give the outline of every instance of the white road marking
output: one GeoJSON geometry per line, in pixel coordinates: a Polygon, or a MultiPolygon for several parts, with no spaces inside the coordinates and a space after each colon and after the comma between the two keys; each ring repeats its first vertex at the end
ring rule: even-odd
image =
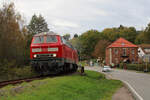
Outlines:
{"type": "Polygon", "coordinates": [[[135,93],[135,94],[139,99],[140,100],[144,100],[135,90],[128,82],[122,80],[124,83],[128,85],[128,86],[131,90],[131,91],[135,93]]]}

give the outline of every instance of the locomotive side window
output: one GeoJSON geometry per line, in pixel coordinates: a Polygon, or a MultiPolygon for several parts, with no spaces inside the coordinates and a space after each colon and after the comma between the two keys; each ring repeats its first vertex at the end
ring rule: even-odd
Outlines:
{"type": "Polygon", "coordinates": [[[34,37],[34,39],[33,43],[44,43],[44,37],[42,36],[36,36],[38,37],[34,37]]]}
{"type": "Polygon", "coordinates": [[[61,36],[61,40],[63,44],[66,44],[66,42],[64,38],[62,37],[61,36]]]}
{"type": "Polygon", "coordinates": [[[62,37],[61,38],[62,43],[73,49],[75,48],[67,41],[62,37]]]}
{"type": "Polygon", "coordinates": [[[57,40],[56,36],[50,35],[48,36],[47,37],[46,42],[48,43],[57,42],[57,40]]]}

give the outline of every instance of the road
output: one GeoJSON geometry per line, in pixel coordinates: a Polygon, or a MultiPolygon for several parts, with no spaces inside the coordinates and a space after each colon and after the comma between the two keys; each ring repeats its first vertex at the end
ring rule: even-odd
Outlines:
{"type": "MultiPolygon", "coordinates": [[[[113,71],[111,72],[107,72],[108,75],[115,79],[118,79],[123,81],[129,83],[129,85],[136,91],[139,96],[140,98],[141,96],[141,100],[150,100],[150,74],[140,73],[135,71],[121,70],[117,69],[113,69],[113,71]]],[[[86,67],[84,68],[88,70],[92,70],[96,71],[101,72],[101,67],[86,67]]]]}

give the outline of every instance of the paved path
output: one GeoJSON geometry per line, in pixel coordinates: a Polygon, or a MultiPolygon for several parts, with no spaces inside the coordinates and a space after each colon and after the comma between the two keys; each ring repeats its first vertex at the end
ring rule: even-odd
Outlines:
{"type": "MultiPolygon", "coordinates": [[[[113,71],[111,72],[107,72],[107,74],[113,77],[113,78],[121,80],[126,82],[130,84],[132,88],[136,91],[139,96],[140,98],[141,96],[141,100],[150,100],[150,76],[149,74],[134,72],[136,71],[129,71],[125,70],[113,69],[113,71]]],[[[85,69],[99,71],[97,72],[101,72],[101,67],[85,67],[85,69]]]]}

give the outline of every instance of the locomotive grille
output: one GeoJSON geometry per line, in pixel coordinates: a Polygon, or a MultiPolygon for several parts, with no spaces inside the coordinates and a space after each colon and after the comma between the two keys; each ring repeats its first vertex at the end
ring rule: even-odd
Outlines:
{"type": "Polygon", "coordinates": [[[53,54],[39,54],[38,53],[37,58],[44,58],[53,57],[53,54]]]}

